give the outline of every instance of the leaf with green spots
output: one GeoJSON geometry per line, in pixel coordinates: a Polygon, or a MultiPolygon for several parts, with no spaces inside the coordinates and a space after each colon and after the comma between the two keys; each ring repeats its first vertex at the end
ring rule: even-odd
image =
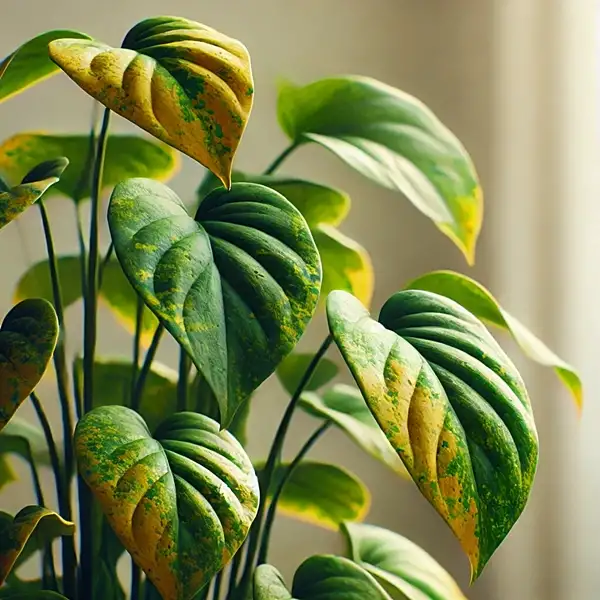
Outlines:
{"type": "Polygon", "coordinates": [[[21,510],[14,518],[4,513],[0,513],[0,585],[4,582],[22,553],[30,554],[41,548],[56,537],[73,535],[75,527],[73,523],[66,521],[53,511],[39,506],[29,506],[21,510]]]}
{"type": "MultiPolygon", "coordinates": [[[[370,257],[365,249],[355,241],[341,233],[337,228],[345,219],[350,209],[350,197],[343,192],[311,181],[274,176],[254,175],[234,170],[231,181],[255,183],[272,188],[284,196],[301,212],[310,228],[320,255],[323,268],[323,280],[320,293],[324,299],[329,292],[338,289],[350,292],[366,304],[370,303],[374,286],[374,272],[370,257]]],[[[209,193],[220,185],[216,177],[208,172],[199,188],[197,194],[200,201],[209,193]]]]}
{"type": "Polygon", "coordinates": [[[294,144],[317,143],[330,151],[357,171],[380,185],[403,194],[459,247],[469,262],[473,262],[477,238],[481,227],[483,208],[482,194],[477,175],[469,155],[454,134],[421,102],[408,94],[373,79],[357,76],[346,76],[319,80],[303,87],[287,83],[281,86],[278,103],[279,123],[294,144]]]}
{"type": "MultiPolygon", "coordinates": [[[[313,359],[313,354],[309,353],[292,353],[283,360],[278,367],[276,373],[285,390],[291,395],[295,392],[310,364],[313,359]]],[[[336,364],[332,361],[326,358],[321,358],[310,379],[304,388],[307,391],[314,391],[324,386],[337,376],[339,370],[336,364]]]]}
{"type": "Polygon", "coordinates": [[[58,182],[62,173],[68,165],[68,160],[64,158],[58,158],[36,165],[25,175],[21,183],[4,192],[0,191],[0,229],[15,219],[42,197],[49,188],[58,182]]]}
{"type": "Polygon", "coordinates": [[[312,416],[330,421],[341,430],[345,432],[355,443],[370,455],[390,468],[397,474],[407,477],[406,468],[375,420],[359,390],[354,387],[344,384],[338,384],[321,394],[306,392],[301,395],[299,406],[312,416]]]}
{"type": "Polygon", "coordinates": [[[118,185],[113,192],[108,213],[109,225],[117,256],[132,285],[193,361],[212,389],[219,404],[221,424],[226,428],[237,409],[264,380],[273,373],[280,361],[292,351],[314,313],[318,301],[321,277],[319,256],[306,222],[294,206],[274,190],[257,184],[235,183],[229,192],[220,187],[203,200],[194,218],[189,216],[180,199],[167,186],[147,179],[132,179],[118,185]]]}
{"type": "Polygon", "coordinates": [[[5,317],[0,328],[0,431],[5,426],[23,401],[35,388],[43,376],[54,351],[58,336],[58,323],[55,311],[50,303],[41,299],[27,299],[14,306],[5,317]]]}
{"type": "Polygon", "coordinates": [[[157,17],[141,21],[126,34],[121,48],[114,48],[94,40],[59,39],[49,45],[50,58],[82,89],[110,109],[170,145],[190,156],[212,171],[228,188],[233,159],[250,114],[253,98],[253,83],[249,54],[243,44],[197,22],[175,17],[157,17]]]}
{"type": "Polygon", "coordinates": [[[342,528],[348,540],[350,558],[374,576],[389,593],[394,600],[466,600],[466,598],[450,574],[444,569],[424,550],[403,536],[382,528],[366,524],[346,523],[342,528]]]}
{"type": "Polygon", "coordinates": [[[571,393],[579,410],[583,404],[583,386],[579,375],[573,367],[568,364],[559,357],[518,320],[502,308],[498,302],[487,289],[473,279],[452,271],[435,271],[422,276],[414,280],[407,285],[407,289],[421,289],[442,295],[456,301],[484,322],[509,332],[523,351],[529,358],[542,365],[552,368],[560,379],[571,393]]]}
{"type": "Polygon", "coordinates": [[[328,297],[327,308],[330,330],[370,409],[422,493],[453,530],[470,560],[473,580],[477,578],[496,549],[505,538],[525,507],[532,485],[538,459],[538,440],[529,399],[523,382],[516,368],[480,321],[460,305],[445,297],[419,290],[406,290],[393,295],[382,308],[378,322],[374,321],[360,302],[345,292],[334,292],[328,297]]]}
{"type": "MultiPolygon", "coordinates": [[[[105,303],[120,324],[132,334],[135,330],[137,307],[137,295],[129,282],[117,260],[111,260],[105,265],[99,300],[105,303]]],[[[31,266],[21,277],[13,293],[13,302],[18,302],[24,299],[38,297],[53,302],[53,296],[49,264],[48,260],[43,260],[31,266]]],[[[81,271],[80,256],[62,256],[57,259],[58,270],[61,287],[63,307],[67,308],[82,298],[81,271]]],[[[154,315],[148,308],[144,307],[142,319],[142,345],[148,345],[158,325],[158,321],[154,315]]]]}
{"type": "MultiPolygon", "coordinates": [[[[77,201],[90,197],[90,178],[82,175],[90,170],[86,162],[89,150],[89,136],[81,135],[53,135],[37,133],[19,133],[0,144],[0,172],[10,181],[19,181],[35,165],[59,156],[65,156],[69,161],[69,168],[53,188],[49,189],[49,195],[62,194],[77,201]]],[[[170,147],[150,139],[132,135],[112,135],[108,138],[103,171],[103,188],[111,188],[122,180],[133,177],[146,177],[163,181],[168,180],[179,168],[178,154],[170,147]]]]}
{"type": "Polygon", "coordinates": [[[79,421],[75,434],[75,447],[79,471],[99,502],[109,523],[124,546],[162,594],[164,600],[190,600],[232,557],[245,539],[258,507],[258,483],[251,463],[240,444],[226,431],[220,431],[218,423],[202,415],[186,412],[174,414],[162,423],[152,437],[146,424],[136,412],[126,407],[106,406],[93,409],[79,421]]]}
{"type": "Polygon", "coordinates": [[[89,39],[87,35],[76,31],[68,30],[53,30],[39,35],[23,44],[0,62],[0,102],[5,100],[44,80],[58,72],[59,68],[51,61],[48,55],[48,44],[54,40],[62,38],[89,39]]]}
{"type": "MultiPolygon", "coordinates": [[[[371,497],[369,491],[356,475],[337,465],[308,461],[299,464],[294,470],[285,485],[277,505],[279,511],[291,517],[336,531],[344,521],[362,521],[370,509],[371,497]]],[[[283,463],[277,469],[274,476],[274,486],[280,481],[290,464],[283,463]]]]}

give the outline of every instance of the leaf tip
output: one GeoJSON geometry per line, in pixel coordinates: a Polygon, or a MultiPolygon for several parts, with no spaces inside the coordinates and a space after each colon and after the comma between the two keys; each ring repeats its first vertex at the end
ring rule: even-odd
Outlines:
{"type": "Polygon", "coordinates": [[[58,158],[45,161],[37,165],[26,174],[21,183],[24,184],[36,182],[52,178],[58,180],[69,164],[69,160],[65,157],[58,157],[58,158]]]}

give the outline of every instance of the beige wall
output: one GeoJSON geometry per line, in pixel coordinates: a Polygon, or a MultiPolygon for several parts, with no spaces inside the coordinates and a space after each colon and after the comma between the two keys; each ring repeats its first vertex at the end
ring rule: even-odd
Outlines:
{"type": "MultiPolygon", "coordinates": [[[[132,1],[3,0],[0,19],[0,57],[41,30],[56,28],[78,28],[109,43],[118,43],[126,30],[141,18],[166,12],[202,21],[243,40],[251,51],[256,81],[256,105],[236,165],[247,170],[261,170],[285,144],[275,119],[275,78],[282,76],[301,82],[339,73],[369,74],[417,95],[427,102],[464,141],[476,161],[487,193],[486,218],[475,275],[496,290],[504,301],[553,342],[559,342],[587,364],[588,356],[568,333],[574,329],[591,339],[580,318],[568,329],[562,316],[568,306],[580,311],[584,305],[562,290],[573,263],[582,260],[577,233],[569,237],[570,258],[559,261],[556,277],[549,266],[565,255],[565,237],[560,243],[548,232],[560,229],[567,182],[584,180],[577,201],[580,208],[591,198],[589,168],[581,175],[580,149],[571,133],[580,106],[578,95],[556,103],[565,85],[579,85],[582,93],[592,71],[589,57],[575,80],[567,59],[577,59],[583,43],[591,37],[589,0],[567,3],[551,0],[304,0],[267,0],[219,2],[172,0],[167,5],[157,0],[132,1]],[[565,168],[564,148],[569,148],[569,169],[565,168]]],[[[563,535],[577,521],[565,516],[567,491],[563,472],[570,470],[561,435],[575,435],[574,412],[551,376],[524,365],[535,401],[543,445],[540,472],[531,507],[468,596],[475,600],[537,600],[592,599],[593,581],[563,547],[563,535]],[[566,576],[579,576],[581,591],[575,596],[563,594],[570,588],[566,576]]],[[[284,165],[284,172],[311,177],[349,190],[355,204],[343,231],[361,240],[371,253],[377,269],[376,306],[408,279],[434,267],[467,270],[456,249],[402,198],[369,184],[318,148],[305,148],[284,165]]],[[[315,449],[315,457],[340,461],[358,473],[374,492],[369,521],[400,531],[427,549],[467,587],[468,565],[456,541],[412,485],[394,478],[334,431],[315,449]]],[[[88,127],[91,102],[62,75],[1,106],[0,139],[22,130],[83,131],[88,127]]],[[[35,210],[0,235],[0,264],[4,285],[0,290],[0,314],[8,310],[13,284],[29,262],[43,257],[44,245],[35,210]]],[[[309,553],[340,550],[338,535],[281,518],[273,548],[276,563],[288,574],[309,553]]],[[[267,383],[261,391],[251,423],[251,453],[261,457],[286,401],[275,383],[267,383]]],[[[53,203],[52,214],[60,252],[75,251],[70,205],[60,200],[53,203]]],[[[100,342],[103,352],[121,355],[129,351],[128,337],[106,316],[100,342]]],[[[186,159],[172,186],[184,197],[191,197],[203,172],[186,159]]],[[[308,417],[299,414],[288,451],[292,452],[315,426],[308,417]]],[[[25,486],[13,486],[0,500],[4,507],[16,510],[24,501],[25,486]]],[[[323,321],[319,318],[302,342],[303,348],[315,348],[323,334],[323,321]]],[[[77,351],[80,316],[76,308],[70,314],[72,348],[77,351]]],[[[579,119],[577,133],[592,148],[589,131],[579,119]]],[[[161,359],[174,367],[173,346],[164,348],[161,359]]],[[[599,551],[593,543],[575,543],[575,550],[599,551]]],[[[113,127],[121,132],[133,128],[117,117],[113,127]]],[[[582,492],[579,502],[591,512],[590,499],[582,492]]],[[[574,461],[580,459],[579,450],[567,454],[574,461]]],[[[50,386],[43,398],[53,403],[50,386]]],[[[585,110],[594,111],[589,98],[585,110]]]]}

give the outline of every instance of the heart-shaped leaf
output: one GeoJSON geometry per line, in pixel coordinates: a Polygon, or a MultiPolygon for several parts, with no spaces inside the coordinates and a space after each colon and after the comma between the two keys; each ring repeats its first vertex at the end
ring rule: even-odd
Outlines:
{"type": "MultiPolygon", "coordinates": [[[[48,194],[62,194],[77,201],[90,197],[90,177],[81,177],[85,170],[90,168],[86,165],[89,143],[89,136],[64,135],[51,135],[39,133],[21,133],[13,136],[0,145],[0,172],[12,181],[19,181],[31,168],[40,163],[61,156],[67,157],[70,167],[48,194]]],[[[104,163],[102,184],[104,188],[112,187],[122,180],[133,177],[147,177],[163,181],[169,179],[179,168],[178,154],[170,147],[153,140],[131,135],[111,135],[108,139],[104,163]]]]}
{"type": "Polygon", "coordinates": [[[3,583],[20,556],[25,551],[31,553],[42,547],[48,542],[59,536],[73,535],[75,527],[73,523],[66,521],[53,511],[39,506],[29,506],[21,510],[14,518],[0,512],[0,585],[3,583]],[[29,550],[25,549],[29,544],[29,550]]]}
{"type": "Polygon", "coordinates": [[[192,359],[211,387],[219,404],[222,425],[226,428],[237,409],[295,346],[312,316],[318,301],[321,276],[319,256],[305,221],[295,207],[276,191],[257,184],[234,184],[229,192],[220,187],[202,201],[195,218],[189,216],[179,198],[167,186],[147,179],[133,179],[116,186],[111,199],[108,218],[116,253],[125,273],[136,290],[192,359]]]}
{"type": "Polygon", "coordinates": [[[278,108],[279,123],[295,145],[313,141],[328,149],[353,168],[376,183],[404,194],[418,209],[435,222],[439,229],[452,239],[470,263],[474,260],[475,246],[481,225],[483,208],[481,191],[473,164],[462,144],[432,112],[414,97],[373,79],[356,76],[347,76],[320,80],[303,87],[285,83],[280,90],[278,108]]]}
{"type": "Polygon", "coordinates": [[[0,64],[0,102],[5,100],[23,91],[29,87],[49,77],[59,71],[58,67],[51,61],[48,55],[48,44],[54,40],[62,38],[89,39],[87,35],[76,31],[68,30],[54,30],[42,34],[26,42],[5,58],[0,64]]]}
{"type": "Polygon", "coordinates": [[[45,162],[36,166],[27,173],[20,184],[4,192],[0,192],[0,229],[15,219],[38,200],[46,191],[50,187],[59,181],[60,176],[69,163],[65,157],[45,162]]]}
{"type": "Polygon", "coordinates": [[[370,455],[404,477],[408,476],[406,469],[396,452],[392,447],[373,416],[359,390],[354,387],[343,384],[338,384],[321,394],[307,392],[303,393],[300,399],[300,407],[313,416],[330,421],[343,431],[364,450],[370,455]]]}
{"type": "MultiPolygon", "coordinates": [[[[276,374],[284,388],[289,394],[293,394],[300,383],[303,376],[313,359],[313,354],[309,353],[292,353],[285,358],[280,364],[277,369],[276,374]]],[[[320,360],[311,377],[304,387],[305,391],[312,391],[317,390],[325,385],[335,378],[339,370],[336,364],[325,357],[320,360]]]]}
{"type": "Polygon", "coordinates": [[[253,580],[252,600],[293,600],[291,595],[281,574],[276,568],[268,564],[262,564],[257,567],[254,573],[253,580]]]}
{"type": "Polygon", "coordinates": [[[117,406],[95,408],[81,419],[75,432],[75,446],[80,473],[92,490],[119,539],[161,593],[164,600],[189,600],[230,560],[245,538],[258,508],[258,483],[250,461],[240,444],[226,431],[220,431],[217,422],[197,413],[177,413],[163,422],[152,437],[143,419],[134,410],[117,406]]]}
{"type": "MultiPolygon", "coordinates": [[[[133,334],[135,328],[137,309],[137,295],[129,282],[117,260],[111,260],[104,266],[102,284],[99,295],[99,300],[105,303],[121,325],[127,330],[133,334]]],[[[18,302],[27,298],[43,298],[53,303],[53,295],[49,264],[48,260],[42,260],[29,268],[20,278],[13,294],[13,302],[18,302]]],[[[72,305],[82,297],[81,273],[81,259],[77,256],[62,256],[57,259],[58,272],[61,285],[63,307],[66,308],[72,305]]],[[[144,307],[142,318],[142,345],[149,344],[158,324],[158,320],[150,310],[144,307]]]]}
{"type": "Polygon", "coordinates": [[[49,45],[50,56],[82,89],[107,107],[163,141],[187,154],[215,173],[225,186],[229,187],[232,162],[251,110],[254,91],[249,54],[241,43],[197,22],[174,17],[158,17],[141,21],[127,33],[121,48],[113,48],[97,41],[68,39],[56,40],[49,45]]]}
{"type": "Polygon", "coordinates": [[[368,312],[354,297],[342,291],[330,294],[327,305],[330,330],[378,423],[400,456],[419,489],[454,531],[470,560],[474,580],[515,523],[526,504],[537,465],[538,440],[527,392],[518,371],[479,320],[459,305],[445,297],[423,291],[406,290],[393,295],[382,308],[379,323],[371,319],[368,312]]]}
{"type": "Polygon", "coordinates": [[[429,273],[414,280],[407,285],[407,289],[419,289],[429,291],[449,298],[457,302],[484,322],[501,328],[509,332],[520,347],[528,357],[542,365],[553,368],[555,372],[571,393],[578,407],[581,408],[583,403],[583,388],[581,380],[575,369],[560,358],[519,321],[501,307],[497,301],[487,289],[473,279],[452,271],[438,271],[429,273]]]}
{"type": "MultiPolygon", "coordinates": [[[[370,509],[371,497],[369,491],[359,478],[347,470],[336,465],[307,461],[299,464],[294,470],[284,487],[277,506],[281,512],[297,519],[335,530],[345,521],[362,521],[370,509]]],[[[275,472],[274,485],[278,484],[285,472],[289,468],[289,464],[280,464],[275,472]]]]}
{"type": "Polygon", "coordinates": [[[0,431],[5,426],[24,399],[31,393],[43,376],[54,351],[58,336],[58,323],[55,311],[50,303],[41,299],[29,299],[21,302],[9,311],[0,328],[0,431]]]}
{"type": "Polygon", "coordinates": [[[350,558],[363,567],[377,579],[395,600],[466,600],[466,598],[452,577],[424,550],[409,540],[393,532],[373,525],[349,523],[342,527],[348,539],[350,558]]]}
{"type": "MultiPolygon", "coordinates": [[[[345,219],[350,209],[350,197],[342,191],[313,182],[300,179],[250,174],[234,170],[231,181],[255,183],[267,186],[277,191],[285,197],[301,212],[308,224],[320,254],[323,267],[323,280],[321,288],[321,295],[324,299],[329,292],[338,289],[350,292],[367,305],[371,302],[374,284],[374,272],[370,257],[362,246],[336,229],[345,219]]],[[[199,188],[197,194],[200,201],[219,185],[218,179],[208,172],[199,188]]]]}

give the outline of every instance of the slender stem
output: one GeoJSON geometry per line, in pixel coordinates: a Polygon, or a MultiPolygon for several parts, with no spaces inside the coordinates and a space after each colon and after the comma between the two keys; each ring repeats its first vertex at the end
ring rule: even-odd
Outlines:
{"type": "Polygon", "coordinates": [[[187,410],[188,400],[189,379],[190,365],[190,360],[186,351],[182,347],[180,350],[179,373],[177,389],[177,410],[180,412],[187,410]]]}
{"type": "Polygon", "coordinates": [[[84,237],[80,203],[75,205],[78,242],[80,257],[80,268],[81,286],[82,296],[84,300],[87,292],[86,280],[87,282],[87,267],[86,263],[87,255],[87,250],[84,237]]]}
{"type": "Polygon", "coordinates": [[[220,600],[222,583],[223,579],[224,569],[218,572],[214,580],[213,589],[213,600],[220,600]]]}
{"type": "Polygon", "coordinates": [[[246,548],[244,544],[238,551],[235,555],[230,565],[229,576],[229,581],[227,594],[226,598],[233,598],[234,593],[237,586],[237,582],[240,569],[244,556],[246,548]]]}
{"type": "Polygon", "coordinates": [[[285,471],[274,492],[266,515],[265,524],[263,531],[261,544],[257,562],[258,565],[266,563],[272,530],[276,514],[278,502],[285,486],[295,470],[316,442],[327,430],[332,425],[332,421],[326,421],[314,432],[303,446],[285,471]]]}
{"type": "Polygon", "coordinates": [[[139,566],[134,562],[132,557],[131,562],[131,566],[132,570],[131,573],[131,577],[130,600],[139,600],[140,595],[141,581],[141,570],[139,566]]]}
{"type": "Polygon", "coordinates": [[[260,538],[267,502],[268,491],[271,487],[274,474],[294,412],[303,391],[313,375],[315,370],[332,342],[332,338],[329,333],[311,361],[301,379],[288,405],[280,423],[268,456],[262,478],[260,482],[261,494],[258,512],[251,528],[248,544],[248,551],[241,583],[242,589],[241,597],[245,597],[250,585],[260,538]]]}
{"type": "Polygon", "coordinates": [[[140,360],[142,325],[144,304],[142,299],[139,295],[137,298],[136,313],[135,329],[133,351],[132,375],[131,382],[131,388],[130,405],[133,404],[133,400],[135,396],[135,392],[140,360]]]}
{"type": "Polygon", "coordinates": [[[83,407],[82,386],[81,369],[77,368],[74,363],[72,367],[73,381],[73,390],[75,402],[76,412],[78,421],[83,415],[83,407]]]}
{"type": "Polygon", "coordinates": [[[114,252],[114,243],[111,241],[108,248],[106,253],[99,267],[98,280],[98,289],[101,289],[102,284],[105,271],[106,268],[111,259],[114,252]]]}
{"type": "Polygon", "coordinates": [[[160,323],[155,332],[148,350],[145,357],[144,362],[140,371],[139,376],[136,382],[132,400],[132,408],[135,410],[139,410],[143,391],[146,380],[149,373],[159,345],[162,335],[164,332],[164,326],[160,323]]]}
{"type": "Polygon", "coordinates": [[[264,172],[264,175],[269,175],[275,172],[279,167],[299,145],[298,143],[294,142],[288,147],[280,154],[274,160],[264,172]]]}
{"type": "MultiPolygon", "coordinates": [[[[89,412],[93,407],[94,373],[94,364],[97,336],[97,303],[99,252],[99,213],[104,163],[110,118],[110,110],[105,108],[95,156],[91,194],[91,209],[87,277],[87,292],[84,299],[84,310],[83,403],[84,413],[89,412]]],[[[80,567],[80,597],[85,598],[93,587],[94,575],[94,565],[92,527],[92,498],[91,493],[83,481],[79,477],[80,507],[81,556],[80,567]]]]}

